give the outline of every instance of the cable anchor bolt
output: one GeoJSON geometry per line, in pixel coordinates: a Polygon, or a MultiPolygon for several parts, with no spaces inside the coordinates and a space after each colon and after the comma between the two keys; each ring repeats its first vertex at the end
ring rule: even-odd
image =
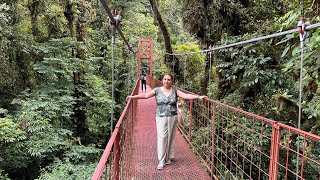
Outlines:
{"type": "Polygon", "coordinates": [[[301,42],[304,41],[305,35],[304,33],[305,29],[305,25],[303,21],[303,17],[301,16],[299,21],[298,22],[297,29],[298,27],[299,37],[301,42]]]}

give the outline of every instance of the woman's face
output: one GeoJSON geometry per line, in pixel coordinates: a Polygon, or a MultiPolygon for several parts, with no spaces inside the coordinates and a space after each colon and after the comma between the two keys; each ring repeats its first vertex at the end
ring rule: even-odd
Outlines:
{"type": "Polygon", "coordinates": [[[171,80],[172,80],[170,75],[165,75],[163,78],[162,83],[163,81],[163,86],[168,88],[169,87],[170,87],[172,83],[171,80]]]}

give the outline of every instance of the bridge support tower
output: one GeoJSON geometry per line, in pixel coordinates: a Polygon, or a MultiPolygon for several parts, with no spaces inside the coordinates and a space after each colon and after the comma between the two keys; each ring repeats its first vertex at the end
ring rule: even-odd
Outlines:
{"type": "Polygon", "coordinates": [[[149,75],[151,78],[153,77],[152,72],[153,53],[153,47],[154,45],[152,40],[145,39],[141,39],[139,40],[138,53],[138,79],[140,79],[141,71],[141,60],[149,60],[149,65],[150,69],[149,71],[149,75]]]}

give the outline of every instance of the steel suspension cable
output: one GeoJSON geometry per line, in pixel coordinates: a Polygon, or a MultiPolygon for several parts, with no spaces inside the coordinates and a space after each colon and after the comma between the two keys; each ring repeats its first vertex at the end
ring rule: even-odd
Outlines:
{"type": "MultiPolygon", "coordinates": [[[[298,129],[300,129],[301,124],[302,106],[301,104],[302,100],[302,90],[303,68],[304,50],[304,40],[306,36],[306,34],[302,34],[301,32],[299,33],[300,43],[301,54],[300,63],[300,68],[299,85],[299,99],[298,104],[299,108],[298,121],[298,129]]],[[[297,175],[298,175],[299,171],[299,153],[298,153],[300,148],[299,137],[298,135],[297,140],[297,148],[296,163],[296,176],[297,175]]],[[[301,17],[304,15],[304,0],[302,0],[301,3],[302,8],[301,17]]],[[[296,177],[296,180],[300,179],[297,176],[296,177]]],[[[302,19],[301,20],[302,22],[302,19]]]]}
{"type": "Polygon", "coordinates": [[[187,56],[185,53],[184,60],[184,89],[186,89],[186,84],[185,80],[186,74],[186,66],[187,56]]]}
{"type": "Polygon", "coordinates": [[[172,65],[172,71],[173,81],[172,79],[173,83],[175,79],[174,71],[175,61],[175,56],[173,56],[172,65]]]}
{"type": "MultiPolygon", "coordinates": [[[[298,129],[300,129],[301,123],[302,107],[301,103],[302,103],[302,86],[303,74],[303,68],[304,50],[304,37],[302,37],[302,40],[300,40],[301,55],[300,62],[300,66],[299,89],[299,101],[298,103],[299,107],[298,124],[298,129]]],[[[297,144],[297,148],[296,165],[296,174],[298,175],[299,171],[299,148],[300,150],[299,135],[297,138],[298,143],[297,144]]],[[[305,36],[305,35],[298,34],[301,36],[305,36]]],[[[296,178],[298,180],[298,177],[297,175],[296,178]]]]}
{"type": "MultiPolygon", "coordinates": [[[[299,26],[302,30],[300,33],[299,31],[300,47],[301,52],[300,63],[300,68],[299,85],[299,99],[298,103],[299,107],[298,124],[298,128],[299,130],[301,125],[302,107],[302,98],[303,74],[303,69],[304,51],[304,41],[308,33],[306,33],[308,32],[303,30],[304,29],[303,19],[301,18],[299,23],[298,24],[298,28],[299,26]]],[[[297,148],[296,165],[296,174],[298,175],[299,171],[299,153],[298,153],[300,148],[299,137],[298,135],[297,140],[297,148]]],[[[297,177],[296,175],[296,180],[298,180],[298,176],[297,177]]]]}
{"type": "Polygon", "coordinates": [[[114,54],[115,38],[115,25],[112,25],[112,95],[111,110],[111,126],[110,130],[112,135],[113,130],[114,112],[114,83],[115,85],[114,80],[114,54]]]}
{"type": "Polygon", "coordinates": [[[210,51],[209,54],[209,78],[208,83],[210,86],[211,74],[211,65],[212,67],[211,63],[212,55],[212,51],[210,51]]]}
{"type": "MultiPolygon", "coordinates": [[[[228,48],[239,45],[250,43],[263,40],[268,39],[285,35],[290,34],[297,32],[298,32],[298,29],[293,29],[291,30],[285,31],[269,35],[265,36],[263,36],[247,40],[235,43],[230,44],[217,47],[209,49],[197,51],[198,52],[189,52],[185,54],[188,54],[195,54],[200,53],[213,51],[221,49],[228,48]]],[[[311,29],[320,27],[320,23],[315,23],[317,24],[309,25],[306,28],[305,26],[305,30],[309,30],[311,29]]],[[[180,55],[184,55],[184,54],[174,53],[165,53],[168,55],[176,55],[174,56],[180,55]]]]}

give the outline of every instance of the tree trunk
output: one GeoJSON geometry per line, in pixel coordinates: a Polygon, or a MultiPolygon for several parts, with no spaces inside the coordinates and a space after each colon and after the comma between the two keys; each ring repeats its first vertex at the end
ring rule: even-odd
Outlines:
{"type": "MultiPolygon", "coordinates": [[[[73,118],[73,126],[75,134],[75,138],[79,139],[82,144],[86,144],[87,142],[89,131],[86,122],[86,115],[85,111],[86,103],[83,99],[84,99],[85,95],[80,87],[83,85],[83,79],[84,71],[81,67],[74,69],[73,76],[73,81],[75,88],[72,96],[76,99],[76,103],[73,108],[74,113],[73,118]]],[[[71,3],[72,2],[67,2],[65,6],[65,10],[64,14],[68,22],[68,26],[71,37],[79,42],[84,42],[86,38],[86,24],[87,22],[85,18],[86,14],[86,9],[84,5],[80,2],[76,5],[80,13],[77,20],[75,15],[72,9],[75,4],[71,3]]],[[[76,57],[83,60],[85,59],[85,51],[82,49],[78,49],[74,48],[72,51],[72,57],[76,57]]]]}
{"type": "Polygon", "coordinates": [[[28,1],[29,5],[28,3],[28,8],[30,12],[31,20],[32,29],[32,33],[35,37],[39,36],[39,30],[37,25],[37,21],[39,13],[39,10],[40,2],[35,0],[36,1],[28,1]]]}
{"type": "MultiPolygon", "coordinates": [[[[152,10],[156,19],[159,24],[160,29],[162,33],[164,40],[166,53],[170,53],[170,55],[173,51],[172,50],[171,44],[170,35],[167,29],[165,22],[164,22],[158,9],[156,0],[149,0],[150,4],[151,4],[152,10]]],[[[172,56],[166,55],[164,62],[167,67],[172,69],[172,66],[173,60],[172,56]]],[[[175,69],[174,72],[176,74],[178,74],[179,73],[175,70],[180,68],[173,68],[175,69]]]]}
{"type": "Polygon", "coordinates": [[[69,2],[67,2],[65,6],[64,16],[65,16],[68,22],[68,26],[70,34],[71,37],[75,37],[75,32],[73,22],[74,24],[74,19],[75,17],[72,11],[72,8],[73,4],[69,2]]]}
{"type": "Polygon", "coordinates": [[[200,87],[200,91],[202,95],[206,95],[208,93],[208,89],[206,88],[208,88],[209,80],[209,71],[211,71],[210,62],[210,58],[213,58],[208,54],[210,53],[207,53],[206,62],[205,70],[204,75],[201,81],[200,87]]]}

